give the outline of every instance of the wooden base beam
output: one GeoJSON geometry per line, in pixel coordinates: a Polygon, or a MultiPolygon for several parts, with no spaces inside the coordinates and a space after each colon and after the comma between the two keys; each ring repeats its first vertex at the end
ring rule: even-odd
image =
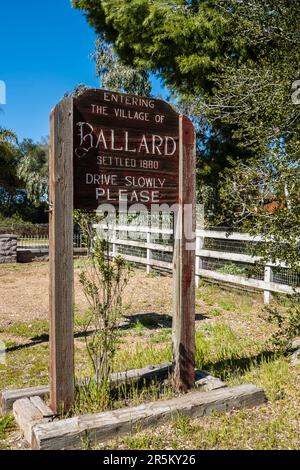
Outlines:
{"type": "Polygon", "coordinates": [[[233,388],[223,388],[209,392],[191,392],[183,396],[169,400],[147,403],[136,407],[89,415],[84,415],[67,419],[55,421],[48,423],[35,424],[32,428],[31,440],[33,449],[40,450],[79,449],[85,446],[94,446],[100,443],[138,431],[151,426],[161,424],[181,414],[193,418],[209,415],[213,412],[227,412],[234,409],[250,408],[261,405],[267,401],[263,390],[253,385],[241,385],[233,388]]]}
{"type": "Polygon", "coordinates": [[[26,398],[30,398],[35,396],[39,396],[39,397],[44,399],[48,397],[50,392],[50,388],[48,384],[44,386],[39,386],[27,388],[6,390],[2,390],[0,393],[0,411],[3,416],[10,412],[13,408],[13,404],[18,400],[26,398]]]}
{"type": "MultiPolygon", "coordinates": [[[[172,371],[172,364],[168,363],[164,364],[147,366],[143,368],[130,370],[111,374],[110,379],[112,386],[117,386],[126,383],[135,383],[143,385],[150,383],[151,381],[162,380],[166,379],[172,371]]],[[[0,411],[3,416],[13,409],[13,404],[18,400],[38,396],[44,399],[48,397],[50,392],[50,388],[49,384],[44,386],[39,386],[27,388],[6,390],[0,391],[0,411]]]]}
{"type": "Polygon", "coordinates": [[[219,379],[210,375],[208,373],[200,371],[196,371],[195,374],[195,388],[202,391],[203,392],[207,392],[218,389],[222,388],[227,387],[227,385],[219,379]]]}
{"type": "Polygon", "coordinates": [[[38,423],[49,423],[54,418],[52,410],[46,405],[40,397],[37,396],[35,397],[19,399],[13,405],[13,411],[14,417],[21,430],[22,434],[27,442],[32,446],[33,427],[38,423]]]}
{"type": "MultiPolygon", "coordinates": [[[[144,385],[152,382],[153,381],[162,381],[168,378],[172,372],[172,364],[167,363],[165,364],[149,366],[139,369],[135,369],[124,372],[120,372],[111,374],[110,379],[112,386],[118,386],[127,383],[132,383],[144,385]]],[[[17,400],[34,397],[39,397],[44,400],[49,397],[50,389],[49,385],[26,388],[6,390],[0,391],[0,414],[5,415],[13,409],[13,405],[17,400]]],[[[205,372],[196,370],[195,373],[196,380],[195,384],[195,388],[205,392],[225,387],[227,385],[219,379],[210,375],[205,372]]]]}

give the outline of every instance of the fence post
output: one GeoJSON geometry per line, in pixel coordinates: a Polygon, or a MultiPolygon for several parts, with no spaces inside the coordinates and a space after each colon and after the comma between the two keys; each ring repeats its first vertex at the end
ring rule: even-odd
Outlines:
{"type": "Polygon", "coordinates": [[[204,237],[203,237],[199,235],[198,234],[196,230],[196,271],[195,269],[196,274],[195,278],[196,282],[196,287],[198,288],[200,284],[200,271],[202,268],[202,259],[200,255],[200,251],[203,249],[204,243],[204,237]]]}
{"type": "Polygon", "coordinates": [[[116,257],[117,253],[116,239],[117,239],[116,235],[117,231],[115,227],[113,227],[112,230],[112,252],[113,258],[116,257]]]}
{"type": "Polygon", "coordinates": [[[264,304],[267,305],[269,304],[272,299],[272,295],[270,289],[270,283],[271,283],[273,279],[273,275],[272,268],[271,266],[266,265],[264,271],[264,281],[269,284],[269,288],[268,290],[264,290],[264,304]]]}
{"type": "Polygon", "coordinates": [[[152,252],[151,248],[149,248],[149,246],[151,242],[151,231],[149,225],[147,227],[147,274],[150,274],[151,270],[151,266],[152,252]]]}

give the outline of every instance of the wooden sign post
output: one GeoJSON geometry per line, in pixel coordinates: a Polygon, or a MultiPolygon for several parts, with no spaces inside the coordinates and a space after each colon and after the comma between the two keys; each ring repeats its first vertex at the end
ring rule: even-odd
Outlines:
{"type": "Polygon", "coordinates": [[[65,99],[56,106],[51,115],[50,190],[50,359],[51,407],[56,412],[69,409],[74,399],[73,293],[73,208],[92,211],[109,206],[135,209],[138,213],[142,208],[159,210],[160,206],[175,207],[177,218],[174,257],[174,317],[173,328],[174,382],[176,389],[185,391],[192,387],[194,382],[195,261],[194,231],[195,219],[195,139],[194,128],[188,119],[179,115],[164,101],[101,90],[87,90],[77,97],[65,99]]]}
{"type": "Polygon", "coordinates": [[[175,240],[173,262],[173,299],[173,335],[174,386],[176,390],[185,392],[194,386],[195,379],[195,268],[196,218],[195,214],[196,208],[196,184],[195,163],[196,159],[195,152],[195,132],[192,123],[184,116],[180,116],[179,121],[179,208],[175,230],[175,240]]]}
{"type": "Polygon", "coordinates": [[[49,218],[49,253],[50,275],[50,303],[49,307],[50,321],[50,394],[51,407],[54,412],[68,411],[74,400],[74,346],[73,305],[73,157],[73,98],[67,98],[58,104],[51,113],[50,124],[49,194],[50,207],[49,218]]]}

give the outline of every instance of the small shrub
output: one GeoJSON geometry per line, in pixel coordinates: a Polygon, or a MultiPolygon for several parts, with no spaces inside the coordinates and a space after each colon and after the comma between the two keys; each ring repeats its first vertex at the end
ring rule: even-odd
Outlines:
{"type": "Polygon", "coordinates": [[[300,336],[300,302],[299,304],[300,296],[296,295],[294,301],[294,302],[289,304],[286,309],[280,309],[277,307],[270,307],[267,309],[269,321],[276,324],[278,328],[276,332],[272,335],[271,340],[271,344],[277,349],[283,352],[290,348],[292,341],[295,337],[300,336]]]}
{"type": "Polygon", "coordinates": [[[219,272],[226,274],[237,275],[244,276],[247,274],[247,270],[245,268],[233,263],[227,263],[229,264],[225,264],[222,268],[218,269],[219,272]]]}
{"type": "MultiPolygon", "coordinates": [[[[119,336],[119,325],[123,314],[122,293],[129,279],[130,267],[120,255],[111,260],[109,250],[109,241],[100,237],[93,227],[96,221],[95,216],[76,211],[75,219],[82,231],[83,242],[87,249],[88,257],[84,268],[79,275],[79,280],[83,288],[84,293],[89,304],[89,308],[86,313],[84,326],[86,346],[95,376],[90,379],[95,381],[95,387],[105,388],[105,383],[108,382],[116,352],[117,343],[119,336]]],[[[99,393],[91,388],[87,385],[86,395],[92,395],[99,393]]]]}

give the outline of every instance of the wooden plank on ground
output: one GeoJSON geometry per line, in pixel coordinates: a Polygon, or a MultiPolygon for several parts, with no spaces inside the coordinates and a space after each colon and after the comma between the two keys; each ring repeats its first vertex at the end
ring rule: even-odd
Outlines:
{"type": "Polygon", "coordinates": [[[13,405],[13,412],[15,419],[19,426],[21,431],[24,436],[25,440],[31,445],[32,433],[32,429],[34,425],[38,422],[47,422],[49,419],[44,419],[43,415],[39,409],[34,406],[30,399],[26,398],[15,401],[13,405]]]}
{"type": "Polygon", "coordinates": [[[44,386],[39,386],[27,388],[8,390],[10,389],[0,391],[0,402],[1,414],[5,415],[12,410],[14,402],[20,399],[25,398],[29,398],[34,396],[38,396],[42,398],[45,398],[49,396],[50,390],[49,384],[44,386]]]}
{"type": "Polygon", "coordinates": [[[209,392],[191,392],[180,397],[169,400],[152,402],[131,408],[125,408],[118,410],[90,415],[84,415],[54,422],[42,424],[37,424],[33,427],[32,448],[37,450],[78,449],[88,445],[92,446],[102,442],[134,432],[150,426],[163,423],[181,414],[194,418],[211,414],[213,411],[226,412],[234,409],[249,408],[263,404],[267,400],[263,390],[253,385],[242,385],[231,388],[224,388],[209,392]]]}
{"type": "Polygon", "coordinates": [[[218,389],[226,387],[227,385],[218,378],[214,377],[209,374],[205,372],[200,371],[196,371],[195,376],[195,388],[202,391],[203,392],[207,392],[218,389]]]}
{"type": "Polygon", "coordinates": [[[31,403],[38,409],[44,418],[49,418],[54,416],[54,414],[50,407],[46,405],[46,404],[39,396],[35,396],[30,398],[31,403]]]}
{"type": "Polygon", "coordinates": [[[140,382],[141,384],[150,382],[153,380],[165,380],[172,371],[172,364],[168,363],[165,364],[148,366],[144,368],[139,369],[135,369],[124,372],[120,372],[111,374],[110,379],[110,383],[117,385],[122,384],[128,382],[140,382]]]}
{"type": "MultiPolygon", "coordinates": [[[[172,364],[163,364],[159,365],[148,366],[144,368],[129,370],[125,372],[112,373],[110,379],[113,384],[121,384],[126,382],[132,382],[147,383],[153,380],[162,380],[168,376],[172,369],[172,364]]],[[[6,414],[12,410],[14,402],[20,399],[34,397],[38,396],[44,399],[48,397],[50,392],[49,384],[44,386],[39,386],[20,389],[4,390],[0,392],[0,402],[1,414],[6,414]]]]}

